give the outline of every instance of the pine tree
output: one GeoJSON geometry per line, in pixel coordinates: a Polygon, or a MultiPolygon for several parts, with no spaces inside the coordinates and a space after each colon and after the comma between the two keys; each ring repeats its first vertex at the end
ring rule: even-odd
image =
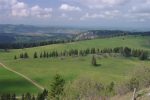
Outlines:
{"type": "Polygon", "coordinates": [[[46,58],[46,52],[44,51],[43,57],[46,58]]]}
{"type": "Polygon", "coordinates": [[[31,99],[31,95],[32,94],[28,93],[25,95],[25,100],[31,100],[32,98],[31,99]]]}
{"type": "Polygon", "coordinates": [[[91,62],[93,66],[97,66],[97,64],[95,56],[92,57],[92,62],[91,62]]]}
{"type": "Polygon", "coordinates": [[[16,54],[14,57],[15,61],[17,58],[16,54]]]}
{"type": "Polygon", "coordinates": [[[44,57],[43,56],[42,52],[41,54],[40,52],[40,58],[44,57]]]}
{"type": "Polygon", "coordinates": [[[18,100],[16,98],[16,94],[14,94],[13,93],[12,98],[11,100],[18,100]]]}
{"type": "Polygon", "coordinates": [[[37,52],[34,53],[34,58],[38,58],[37,52]]]}
{"type": "Polygon", "coordinates": [[[34,94],[32,97],[32,100],[36,100],[34,94]]]}
{"type": "Polygon", "coordinates": [[[148,58],[148,53],[143,51],[140,56],[139,59],[142,60],[147,60],[148,58]]]}
{"type": "Polygon", "coordinates": [[[65,81],[62,77],[61,75],[57,74],[56,75],[54,78],[54,80],[51,85],[51,89],[50,94],[51,98],[59,100],[59,98],[63,93],[64,89],[65,81]]]}
{"type": "Polygon", "coordinates": [[[20,58],[24,58],[24,56],[22,52],[20,55],[20,58]]]}
{"type": "Polygon", "coordinates": [[[23,93],[22,95],[22,99],[20,100],[25,100],[25,97],[23,93]]]}
{"type": "Polygon", "coordinates": [[[127,47],[125,47],[123,52],[123,56],[127,57],[131,56],[131,49],[127,47]]]}
{"type": "Polygon", "coordinates": [[[28,54],[29,53],[25,52],[23,58],[29,58],[28,54]]]}

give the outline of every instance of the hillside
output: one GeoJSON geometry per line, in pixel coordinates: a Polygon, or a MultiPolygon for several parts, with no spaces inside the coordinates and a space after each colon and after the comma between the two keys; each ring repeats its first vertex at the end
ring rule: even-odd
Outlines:
{"type": "MultiPolygon", "coordinates": [[[[45,88],[50,88],[50,83],[55,74],[59,73],[59,74],[63,75],[67,82],[69,81],[73,81],[82,77],[88,77],[106,84],[108,84],[111,82],[119,83],[120,81],[128,79],[130,77],[128,73],[130,73],[135,69],[142,66],[150,66],[150,62],[148,61],[141,61],[137,58],[132,57],[130,58],[123,57],[119,55],[109,54],[101,55],[97,55],[97,62],[102,65],[101,66],[96,68],[91,65],[91,61],[92,55],[85,56],[81,57],[69,57],[47,58],[41,58],[33,59],[33,55],[36,51],[39,55],[39,53],[44,51],[49,52],[55,50],[59,52],[63,51],[64,50],[76,49],[97,48],[103,49],[104,48],[111,48],[123,46],[123,47],[127,46],[128,47],[137,49],[150,50],[150,37],[148,36],[124,36],[120,37],[117,37],[101,39],[88,40],[76,42],[61,44],[56,44],[45,46],[30,48],[21,49],[15,50],[16,49],[10,50],[7,52],[1,51],[0,54],[0,62],[4,63],[6,66],[28,77],[45,88]],[[29,56],[29,59],[20,59],[14,60],[14,55],[18,55],[23,52],[27,52],[29,56]]],[[[36,93],[40,90],[31,84],[30,84],[25,80],[20,78],[20,77],[13,73],[12,72],[9,78],[6,70],[0,67],[0,71],[5,74],[2,74],[6,77],[0,76],[1,85],[4,89],[6,91],[21,93],[28,91],[33,92],[31,93],[36,93]],[[4,84],[11,78],[15,79],[10,82],[10,84],[4,84]],[[22,80],[27,82],[22,82],[22,84],[16,85],[14,84],[21,81],[22,80]],[[7,87],[11,84],[16,86],[11,86],[14,88],[9,88],[7,87]],[[24,87],[25,88],[20,88],[20,87],[24,87]]],[[[0,90],[0,92],[5,92],[2,90],[0,90]]]]}

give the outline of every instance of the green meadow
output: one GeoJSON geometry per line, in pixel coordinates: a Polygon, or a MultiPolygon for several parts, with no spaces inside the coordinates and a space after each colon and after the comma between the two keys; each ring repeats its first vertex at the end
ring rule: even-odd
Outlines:
{"type": "MultiPolygon", "coordinates": [[[[118,56],[110,55],[98,55],[97,58],[97,62],[102,66],[95,67],[91,65],[91,61],[92,55],[90,55],[83,57],[69,57],[47,58],[41,58],[33,59],[33,55],[35,51],[39,53],[45,51],[47,52],[50,51],[56,50],[60,52],[64,50],[76,49],[97,48],[103,49],[104,48],[125,47],[125,46],[136,49],[150,50],[150,36],[125,36],[123,37],[118,37],[99,39],[81,41],[69,43],[61,44],[56,44],[38,47],[21,49],[13,50],[9,50],[9,52],[0,51],[0,61],[8,67],[28,77],[45,88],[50,88],[50,84],[53,78],[57,73],[62,75],[65,79],[67,82],[76,80],[77,79],[81,77],[89,77],[95,80],[97,80],[103,83],[108,84],[113,81],[113,82],[118,83],[129,78],[130,78],[130,73],[139,67],[144,66],[150,66],[150,61],[141,61],[137,58],[131,57],[132,58],[127,58],[117,55],[118,56]],[[30,58],[28,59],[20,59],[14,60],[14,55],[18,55],[23,52],[27,52],[28,53],[30,58]]],[[[29,92],[34,93],[40,92],[40,90],[32,84],[20,76],[16,75],[16,74],[9,71],[8,71],[2,67],[0,67],[0,93],[4,92],[19,93],[29,92]]]]}

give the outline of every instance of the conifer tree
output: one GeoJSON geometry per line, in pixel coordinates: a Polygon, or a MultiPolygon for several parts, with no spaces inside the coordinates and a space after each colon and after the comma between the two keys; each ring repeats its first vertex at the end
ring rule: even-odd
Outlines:
{"type": "Polygon", "coordinates": [[[63,93],[64,89],[65,81],[62,77],[61,75],[57,74],[56,75],[54,78],[54,80],[51,85],[50,97],[53,99],[59,100],[59,98],[63,93]]]}
{"type": "Polygon", "coordinates": [[[92,57],[92,62],[91,62],[93,66],[97,66],[97,64],[95,56],[92,57]]]}
{"type": "Polygon", "coordinates": [[[17,58],[16,54],[14,57],[15,61],[17,58]]]}
{"type": "Polygon", "coordinates": [[[34,58],[38,58],[37,52],[34,53],[34,58]]]}

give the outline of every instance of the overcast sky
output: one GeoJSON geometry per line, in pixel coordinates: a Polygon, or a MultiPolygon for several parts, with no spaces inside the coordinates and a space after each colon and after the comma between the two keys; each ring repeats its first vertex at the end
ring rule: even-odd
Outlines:
{"type": "Polygon", "coordinates": [[[48,25],[56,25],[79,26],[96,26],[121,27],[134,27],[132,28],[139,27],[145,27],[149,28],[150,24],[150,0],[0,0],[0,24],[17,24],[48,25]]]}

